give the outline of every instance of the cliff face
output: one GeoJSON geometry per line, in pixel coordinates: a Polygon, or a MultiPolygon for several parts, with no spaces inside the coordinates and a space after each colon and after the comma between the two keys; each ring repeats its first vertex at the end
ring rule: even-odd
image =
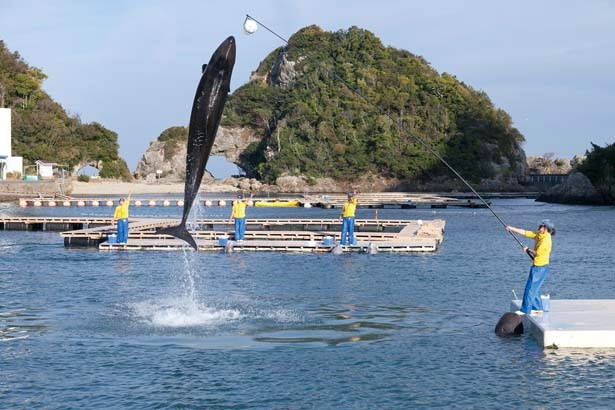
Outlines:
{"type": "MultiPolygon", "coordinates": [[[[186,153],[187,141],[183,140],[175,141],[166,141],[162,142],[158,140],[152,142],[142,157],[138,164],[135,172],[141,178],[150,181],[155,179],[157,170],[162,170],[162,176],[168,178],[181,179],[185,178],[186,158],[186,153]],[[171,143],[172,147],[166,145],[171,143]]],[[[219,127],[216,138],[213,145],[211,155],[223,155],[229,161],[238,164],[240,163],[239,156],[250,143],[257,141],[259,137],[249,129],[241,127],[219,127]]],[[[208,172],[205,173],[204,180],[211,180],[215,177],[208,172]]]]}
{"type": "Polygon", "coordinates": [[[282,53],[276,60],[272,68],[267,77],[269,85],[284,88],[288,88],[292,82],[300,73],[295,68],[296,65],[300,63],[305,58],[301,56],[297,58],[297,61],[290,61],[286,53],[282,53]]]}
{"type": "Polygon", "coordinates": [[[529,172],[529,168],[524,150],[518,145],[512,149],[511,154],[507,156],[501,155],[497,161],[490,162],[490,166],[493,171],[493,177],[489,178],[484,178],[480,181],[482,185],[494,185],[495,188],[500,185],[502,186],[513,185],[517,184],[527,176],[529,172]]]}
{"type": "MultiPolygon", "coordinates": [[[[173,155],[169,157],[165,155],[164,145],[167,143],[158,141],[153,141],[143,155],[137,166],[135,173],[140,178],[150,181],[154,181],[157,177],[156,170],[162,171],[161,176],[166,178],[170,177],[174,179],[181,179],[185,178],[186,159],[186,144],[175,143],[177,146],[173,155]]],[[[204,178],[208,178],[207,173],[204,178]]]]}

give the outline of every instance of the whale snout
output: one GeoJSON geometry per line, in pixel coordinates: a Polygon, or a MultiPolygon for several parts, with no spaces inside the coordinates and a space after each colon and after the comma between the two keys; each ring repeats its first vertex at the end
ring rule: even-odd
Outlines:
{"type": "Polygon", "coordinates": [[[236,42],[234,36],[229,36],[222,42],[217,51],[222,55],[229,61],[231,65],[234,64],[236,52],[236,42]]]}

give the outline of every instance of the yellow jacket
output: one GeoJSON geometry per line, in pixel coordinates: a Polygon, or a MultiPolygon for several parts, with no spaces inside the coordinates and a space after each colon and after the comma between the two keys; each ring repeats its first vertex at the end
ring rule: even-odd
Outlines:
{"type": "Polygon", "coordinates": [[[552,249],[552,241],[551,234],[547,232],[543,234],[525,230],[525,236],[529,238],[533,238],[535,241],[534,251],[537,253],[534,259],[534,266],[544,266],[549,264],[549,259],[550,253],[552,249]]]}
{"type": "Polygon", "coordinates": [[[343,205],[342,212],[342,217],[354,217],[355,215],[356,208],[357,204],[357,199],[355,198],[351,198],[343,205]]]}
{"type": "Polygon", "coordinates": [[[247,201],[240,200],[236,200],[233,204],[231,217],[234,218],[245,218],[246,216],[246,211],[247,201]]]}
{"type": "Polygon", "coordinates": [[[118,205],[115,210],[114,217],[116,219],[124,219],[128,218],[129,214],[130,196],[129,194],[126,200],[125,200],[123,205],[118,205]]]}

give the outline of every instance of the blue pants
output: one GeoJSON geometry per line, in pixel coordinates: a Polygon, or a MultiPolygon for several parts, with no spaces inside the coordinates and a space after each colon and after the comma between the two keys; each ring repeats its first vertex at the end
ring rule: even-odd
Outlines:
{"type": "Polygon", "coordinates": [[[234,220],[235,232],[235,240],[243,240],[245,232],[246,226],[245,218],[235,218],[234,220]]]}
{"type": "Polygon", "coordinates": [[[526,314],[530,314],[530,310],[543,310],[543,307],[541,297],[541,287],[548,275],[549,269],[548,265],[543,266],[532,266],[530,270],[528,279],[525,288],[522,305],[520,310],[526,314]]]}
{"type": "Polygon", "coordinates": [[[356,243],[354,236],[354,227],[355,217],[344,217],[343,219],[342,228],[341,239],[340,241],[341,245],[354,244],[356,243]],[[348,241],[347,239],[348,236],[348,241]]]}
{"type": "Polygon", "coordinates": [[[120,243],[127,243],[128,237],[128,219],[126,218],[124,219],[119,219],[117,222],[117,241],[120,243]]]}

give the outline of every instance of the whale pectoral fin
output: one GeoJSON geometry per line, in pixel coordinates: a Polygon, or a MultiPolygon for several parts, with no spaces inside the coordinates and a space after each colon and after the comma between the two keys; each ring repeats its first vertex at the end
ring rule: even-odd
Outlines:
{"type": "Polygon", "coordinates": [[[156,230],[156,234],[163,234],[170,235],[179,239],[183,240],[189,244],[193,248],[198,251],[198,247],[193,237],[188,231],[184,225],[179,225],[177,226],[173,226],[169,227],[159,228],[156,230]]]}

